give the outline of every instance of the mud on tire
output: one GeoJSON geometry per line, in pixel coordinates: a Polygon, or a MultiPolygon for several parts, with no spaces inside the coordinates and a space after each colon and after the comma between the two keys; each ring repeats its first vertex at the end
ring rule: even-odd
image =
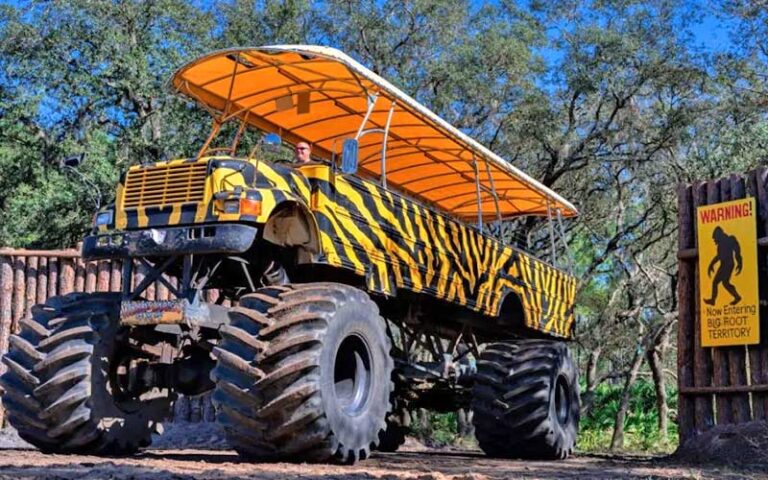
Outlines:
{"type": "Polygon", "coordinates": [[[490,456],[511,458],[565,459],[571,454],[576,442],[579,417],[579,398],[577,369],[566,345],[561,342],[542,340],[516,340],[518,341],[491,344],[482,353],[478,362],[478,372],[473,390],[472,406],[477,440],[484,452],[490,456]]]}
{"type": "Polygon", "coordinates": [[[391,377],[393,362],[389,354],[390,344],[376,306],[364,292],[345,285],[329,283],[313,283],[297,285],[268,287],[241,298],[239,306],[230,311],[231,324],[221,328],[222,343],[213,351],[218,363],[211,375],[216,385],[212,399],[217,411],[217,419],[224,428],[231,445],[242,455],[264,461],[322,461],[333,460],[350,463],[367,457],[385,426],[385,419],[390,409],[391,377]]]}
{"type": "Polygon", "coordinates": [[[45,304],[32,307],[32,316],[21,321],[21,333],[11,336],[9,353],[2,358],[7,370],[0,379],[4,391],[3,400],[10,422],[18,431],[21,437],[46,452],[69,453],[126,454],[148,445],[156,424],[168,413],[172,399],[170,395],[145,402],[133,403],[128,410],[113,397],[109,374],[115,370],[111,360],[115,354],[120,294],[105,293],[91,294],[75,293],[69,295],[50,298],[45,304]]]}

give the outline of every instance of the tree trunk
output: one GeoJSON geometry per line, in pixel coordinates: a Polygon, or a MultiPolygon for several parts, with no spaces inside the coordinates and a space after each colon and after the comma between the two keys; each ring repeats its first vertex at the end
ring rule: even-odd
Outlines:
{"type": "Polygon", "coordinates": [[[422,432],[426,432],[430,428],[428,415],[427,410],[423,408],[420,408],[417,410],[418,414],[418,425],[422,432]]]}
{"type": "Polygon", "coordinates": [[[466,438],[471,438],[474,434],[474,426],[472,422],[473,412],[469,409],[459,409],[457,412],[457,425],[458,433],[459,437],[466,438]]]}
{"type": "Polygon", "coordinates": [[[657,411],[659,416],[658,423],[658,427],[660,435],[660,441],[665,444],[668,442],[668,420],[669,412],[667,400],[667,394],[665,386],[665,374],[663,368],[663,360],[671,329],[666,326],[663,326],[656,340],[648,349],[646,353],[646,357],[652,374],[656,396],[657,411]]]}
{"type": "Polygon", "coordinates": [[[643,361],[642,346],[638,346],[631,365],[630,369],[627,373],[623,390],[619,409],[616,416],[614,430],[610,446],[611,450],[623,448],[624,442],[624,425],[629,404],[630,398],[630,391],[636,380],[638,373],[643,361]]]}
{"type": "Polygon", "coordinates": [[[599,383],[598,374],[598,364],[602,351],[602,347],[598,346],[593,349],[589,354],[586,369],[586,388],[581,397],[581,416],[584,417],[589,414],[594,401],[595,391],[599,383]]]}
{"type": "Polygon", "coordinates": [[[665,383],[660,352],[655,346],[647,352],[646,357],[651,370],[656,396],[657,409],[659,417],[658,422],[658,426],[661,443],[667,443],[668,416],[667,397],[665,387],[665,383]]]}

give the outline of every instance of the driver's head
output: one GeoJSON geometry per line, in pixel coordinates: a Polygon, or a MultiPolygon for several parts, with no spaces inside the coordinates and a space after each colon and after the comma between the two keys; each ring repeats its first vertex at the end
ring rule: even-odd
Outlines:
{"type": "Polygon", "coordinates": [[[295,146],[295,159],[296,163],[300,164],[304,164],[310,162],[310,158],[311,150],[310,146],[307,142],[298,142],[295,146]]]}

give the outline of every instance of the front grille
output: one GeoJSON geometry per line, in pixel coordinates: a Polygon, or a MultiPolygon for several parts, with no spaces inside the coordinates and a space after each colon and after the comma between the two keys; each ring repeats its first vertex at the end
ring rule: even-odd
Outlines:
{"type": "Polygon", "coordinates": [[[204,200],[207,163],[195,162],[146,167],[129,171],[127,175],[124,193],[124,208],[131,208],[202,202],[204,200]]]}

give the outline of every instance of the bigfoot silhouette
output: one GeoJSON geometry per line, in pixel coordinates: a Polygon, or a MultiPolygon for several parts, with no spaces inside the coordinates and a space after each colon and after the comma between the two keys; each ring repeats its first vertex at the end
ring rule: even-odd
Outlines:
{"type": "Polygon", "coordinates": [[[742,268],[742,259],[740,246],[736,237],[726,234],[719,226],[714,229],[713,235],[713,239],[717,247],[717,252],[708,267],[708,276],[712,277],[715,265],[718,261],[720,264],[712,282],[712,293],[710,299],[705,299],[704,302],[710,305],[715,305],[718,292],[718,285],[722,283],[723,287],[732,295],[733,299],[730,305],[734,305],[740,302],[741,298],[737,291],[730,281],[734,268],[734,258],[736,265],[736,275],[740,275],[742,268]]]}

